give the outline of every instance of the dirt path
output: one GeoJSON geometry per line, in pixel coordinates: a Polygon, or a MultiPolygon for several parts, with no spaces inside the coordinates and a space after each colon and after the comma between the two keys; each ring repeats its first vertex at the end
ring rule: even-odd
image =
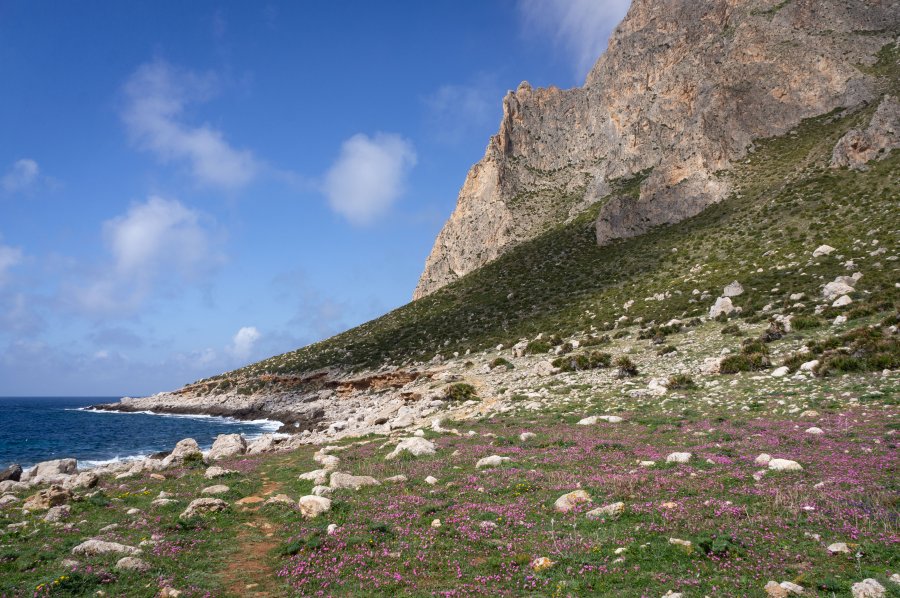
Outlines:
{"type": "Polygon", "coordinates": [[[242,524],[236,540],[238,548],[228,564],[228,568],[224,573],[225,586],[230,595],[245,597],[274,597],[282,594],[277,583],[276,571],[270,559],[270,553],[279,543],[274,537],[274,527],[261,512],[260,508],[268,497],[277,494],[282,484],[270,480],[267,474],[262,474],[263,485],[258,493],[240,500],[235,506],[251,513],[249,521],[242,524]]]}

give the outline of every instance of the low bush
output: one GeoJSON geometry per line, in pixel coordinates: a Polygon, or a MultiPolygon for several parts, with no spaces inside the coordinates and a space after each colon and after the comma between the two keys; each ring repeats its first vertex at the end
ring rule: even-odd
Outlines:
{"type": "Polygon", "coordinates": [[[466,383],[455,383],[450,385],[444,390],[444,399],[451,402],[462,402],[475,399],[477,398],[477,391],[473,385],[466,383]]]}

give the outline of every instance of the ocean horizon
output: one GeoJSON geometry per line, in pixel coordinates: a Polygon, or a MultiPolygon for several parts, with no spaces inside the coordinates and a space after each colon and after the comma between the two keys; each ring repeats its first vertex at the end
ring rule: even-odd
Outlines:
{"type": "Polygon", "coordinates": [[[171,450],[178,441],[184,438],[194,438],[205,451],[219,434],[241,433],[250,439],[278,429],[281,423],[267,420],[242,421],[224,417],[201,415],[160,414],[143,411],[132,413],[88,410],[88,406],[118,401],[121,397],[0,397],[0,470],[15,462],[25,469],[43,461],[72,457],[78,460],[80,468],[89,468],[113,462],[139,459],[158,452],[171,450]]]}

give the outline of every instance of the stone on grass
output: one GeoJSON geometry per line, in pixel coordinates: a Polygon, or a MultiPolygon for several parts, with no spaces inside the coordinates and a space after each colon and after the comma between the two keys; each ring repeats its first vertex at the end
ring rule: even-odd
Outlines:
{"type": "Polygon", "coordinates": [[[427,476],[424,481],[428,484],[431,485],[435,485],[438,481],[438,479],[432,476],[427,476]]]}
{"type": "Polygon", "coordinates": [[[800,371],[812,371],[820,364],[819,360],[810,360],[812,361],[804,362],[800,367],[800,371]]]}
{"type": "Polygon", "coordinates": [[[331,507],[331,500],[327,498],[313,495],[308,495],[300,498],[298,503],[301,513],[305,518],[310,519],[314,518],[326,512],[330,511],[331,507]]]}
{"type": "Polygon", "coordinates": [[[586,513],[586,517],[589,519],[601,519],[609,517],[615,517],[620,515],[625,511],[625,506],[623,502],[618,502],[610,504],[591,510],[586,513]]]}
{"type": "Polygon", "coordinates": [[[501,466],[502,464],[511,460],[509,457],[505,457],[496,455],[490,455],[492,456],[485,457],[479,460],[476,464],[476,468],[480,469],[483,468],[489,468],[501,466]]]}
{"type": "Polygon", "coordinates": [[[288,496],[284,494],[278,494],[273,496],[272,496],[265,501],[265,505],[287,505],[293,507],[294,501],[288,496]]]}
{"type": "Polygon", "coordinates": [[[537,557],[532,561],[530,565],[533,571],[540,572],[549,569],[556,563],[550,559],[546,557],[537,557]]]}
{"type": "Polygon", "coordinates": [[[741,284],[737,281],[733,281],[723,289],[723,296],[728,298],[733,297],[739,296],[744,293],[744,289],[741,284]]]}
{"type": "Polygon", "coordinates": [[[165,467],[175,464],[183,463],[185,459],[197,457],[202,458],[202,453],[195,439],[187,438],[178,442],[172,452],[162,460],[165,467]]]}
{"type": "Polygon", "coordinates": [[[883,598],[886,594],[886,590],[876,579],[868,578],[856,583],[851,586],[851,593],[853,598],[883,598]]]}
{"type": "Polygon", "coordinates": [[[44,516],[43,520],[47,522],[59,522],[69,517],[71,511],[69,505],[61,505],[59,506],[51,507],[44,516]]]}
{"type": "Polygon", "coordinates": [[[709,311],[709,318],[714,319],[723,314],[728,315],[734,312],[736,309],[729,297],[719,297],[709,311]]]}
{"type": "Polygon", "coordinates": [[[210,461],[242,455],[246,452],[247,448],[246,440],[239,434],[222,434],[217,436],[209,452],[205,458],[210,461]]]}
{"type": "Polygon", "coordinates": [[[820,435],[824,433],[823,430],[817,427],[811,427],[807,429],[806,428],[805,433],[815,435],[820,435]]]}
{"type": "Polygon", "coordinates": [[[72,553],[89,556],[112,554],[137,555],[141,553],[140,549],[130,546],[118,543],[93,539],[89,539],[76,546],[72,549],[72,553]]]}
{"type": "Polygon", "coordinates": [[[847,295],[842,295],[835,300],[832,304],[832,307],[843,307],[848,305],[853,302],[852,298],[847,295]]]}
{"type": "Polygon", "coordinates": [[[771,372],[771,376],[777,378],[786,376],[790,371],[787,366],[780,366],[771,372]]]}
{"type": "Polygon", "coordinates": [[[147,562],[135,557],[123,557],[117,561],[116,566],[117,569],[141,572],[142,573],[149,571],[151,567],[147,562]]]}
{"type": "Polygon", "coordinates": [[[519,437],[520,441],[525,442],[536,437],[536,434],[531,432],[524,432],[519,435],[519,437]]]}
{"type": "Polygon", "coordinates": [[[673,545],[679,546],[685,548],[692,548],[692,543],[691,541],[675,538],[669,538],[668,542],[673,545]]]}
{"type": "Polygon", "coordinates": [[[430,526],[433,528],[439,528],[443,525],[440,519],[435,519],[431,522],[430,526]]]}
{"type": "Polygon", "coordinates": [[[55,506],[66,504],[72,500],[73,496],[71,491],[58,485],[53,485],[27,498],[21,508],[28,511],[45,510],[55,506]]]}
{"type": "Polygon", "coordinates": [[[822,244],[813,251],[812,256],[817,257],[830,255],[836,249],[826,244],[822,244]]]}
{"type": "Polygon", "coordinates": [[[605,421],[608,423],[614,423],[612,424],[620,423],[624,421],[621,417],[613,415],[604,415],[602,416],[598,416],[598,419],[605,421]]]}
{"type": "Polygon", "coordinates": [[[408,481],[408,477],[402,474],[397,474],[399,475],[392,476],[384,479],[383,482],[388,483],[404,483],[408,481]]]}
{"type": "Polygon", "coordinates": [[[212,466],[208,468],[204,474],[205,479],[213,479],[231,474],[236,472],[217,466],[212,466]]]}
{"type": "Polygon", "coordinates": [[[578,421],[576,425],[584,425],[582,426],[592,425],[596,424],[600,418],[597,416],[589,416],[578,421]]]}
{"type": "Polygon", "coordinates": [[[765,466],[769,464],[772,459],[771,454],[763,453],[755,458],[754,463],[760,466],[765,466]]]}
{"type": "Polygon", "coordinates": [[[803,469],[801,465],[795,461],[784,459],[771,459],[768,464],[768,469],[776,471],[800,471],[803,469]]]}
{"type": "Polygon", "coordinates": [[[831,301],[836,299],[841,296],[854,292],[854,288],[845,282],[841,281],[828,282],[823,289],[822,294],[825,300],[831,301]]]}
{"type": "Polygon", "coordinates": [[[831,543],[827,548],[827,551],[832,554],[850,554],[850,549],[846,543],[842,542],[831,543]]]}
{"type": "Polygon", "coordinates": [[[791,595],[804,595],[804,588],[791,582],[786,581],[779,583],[774,581],[770,581],[765,585],[764,589],[767,595],[771,598],[785,598],[791,595]]]}
{"type": "Polygon", "coordinates": [[[418,437],[411,437],[403,440],[397,445],[393,451],[386,456],[386,460],[391,460],[399,456],[403,451],[411,455],[417,457],[425,455],[431,455],[435,454],[435,445],[426,439],[418,437]]]}
{"type": "Polygon", "coordinates": [[[202,489],[201,492],[202,494],[215,495],[223,494],[227,493],[230,489],[227,485],[217,484],[202,489]]]}
{"type": "Polygon", "coordinates": [[[373,477],[369,476],[355,476],[347,473],[337,472],[331,473],[329,486],[333,489],[345,489],[358,490],[363,487],[375,485],[380,485],[379,481],[373,477]]]}
{"type": "Polygon", "coordinates": [[[18,502],[20,500],[12,494],[4,494],[0,499],[0,508],[4,507],[11,504],[18,502]]]}
{"type": "Polygon", "coordinates": [[[667,455],[666,460],[667,463],[686,463],[690,461],[692,457],[692,453],[686,452],[675,452],[667,455]]]}
{"type": "Polygon", "coordinates": [[[188,519],[196,516],[200,516],[222,511],[228,508],[228,503],[223,500],[216,498],[197,498],[190,502],[187,508],[180,515],[180,519],[188,519]]]}
{"type": "Polygon", "coordinates": [[[312,481],[316,485],[324,485],[328,483],[329,479],[329,472],[324,469],[318,469],[299,475],[300,480],[312,481]]]}
{"type": "Polygon", "coordinates": [[[588,503],[592,500],[589,494],[584,490],[579,489],[561,496],[555,501],[554,506],[555,511],[562,513],[567,513],[571,511],[578,505],[588,503]]]}

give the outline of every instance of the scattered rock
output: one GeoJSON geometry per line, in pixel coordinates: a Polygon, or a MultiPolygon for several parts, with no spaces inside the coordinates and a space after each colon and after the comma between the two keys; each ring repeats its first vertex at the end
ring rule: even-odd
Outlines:
{"type": "Polygon", "coordinates": [[[178,442],[173,450],[168,456],[163,459],[163,463],[164,467],[168,467],[174,464],[178,464],[183,463],[185,459],[195,455],[202,458],[202,452],[194,439],[190,438],[186,438],[178,442]]]}
{"type": "Polygon", "coordinates": [[[213,479],[231,474],[236,472],[217,466],[212,466],[208,468],[204,474],[205,479],[213,479]]]}
{"type": "Polygon", "coordinates": [[[197,498],[190,502],[187,508],[180,515],[180,519],[188,519],[197,516],[201,516],[216,512],[222,511],[228,508],[228,503],[223,500],[216,498],[197,498]]]}
{"type": "Polygon", "coordinates": [[[578,505],[591,502],[591,496],[584,490],[580,489],[560,496],[555,502],[554,507],[555,511],[562,513],[567,513],[571,511],[578,505]]]}
{"type": "Polygon", "coordinates": [[[401,452],[406,452],[416,457],[435,454],[435,445],[431,442],[423,438],[417,437],[411,437],[403,440],[397,445],[393,451],[386,456],[386,460],[391,460],[399,456],[401,452]]]}
{"type": "Polygon", "coordinates": [[[222,434],[217,437],[206,457],[207,461],[212,461],[235,456],[242,455],[246,452],[247,448],[246,440],[239,434],[222,434]]]}
{"type": "Polygon", "coordinates": [[[590,416],[577,421],[577,425],[587,426],[588,425],[594,425],[598,422],[599,418],[598,416],[590,416]]]}
{"type": "Polygon", "coordinates": [[[130,557],[124,557],[118,560],[116,564],[117,569],[133,571],[144,573],[150,570],[150,564],[138,558],[128,556],[130,557]]]}
{"type": "Polygon", "coordinates": [[[95,539],[91,539],[81,543],[73,548],[71,553],[88,556],[92,556],[108,554],[123,554],[132,556],[141,554],[140,549],[130,546],[114,542],[109,542],[95,539]]]}
{"type": "Polygon", "coordinates": [[[820,435],[824,433],[823,430],[817,427],[811,427],[807,429],[806,428],[805,433],[815,435],[820,435]]]}
{"type": "Polygon", "coordinates": [[[692,457],[692,453],[686,452],[675,452],[667,455],[666,460],[667,463],[686,463],[690,461],[692,457]]]}
{"type": "Polygon", "coordinates": [[[69,505],[61,505],[59,506],[51,507],[44,516],[42,520],[49,522],[58,522],[64,520],[69,517],[71,511],[69,505]]]}
{"type": "Polygon", "coordinates": [[[734,281],[726,286],[723,291],[723,297],[729,298],[739,296],[744,293],[744,289],[738,281],[734,281]]]}
{"type": "Polygon", "coordinates": [[[524,432],[519,435],[520,442],[524,442],[528,442],[527,441],[536,437],[536,434],[531,432],[524,432]]]}
{"type": "Polygon", "coordinates": [[[27,498],[22,507],[25,510],[31,511],[44,510],[57,506],[66,504],[72,500],[73,496],[71,491],[58,485],[53,485],[48,488],[41,491],[27,498]]]}
{"type": "Polygon", "coordinates": [[[782,366],[777,368],[771,372],[771,376],[778,378],[786,376],[790,371],[787,366],[782,366]]]}
{"type": "Polygon", "coordinates": [[[272,496],[265,501],[265,505],[289,505],[293,508],[294,502],[291,498],[284,494],[278,494],[273,496],[272,496]]]}
{"type": "Polygon", "coordinates": [[[609,517],[616,517],[622,514],[625,510],[625,506],[623,502],[618,502],[610,504],[591,510],[586,513],[586,517],[589,519],[601,519],[609,517]]]}
{"type": "Polygon", "coordinates": [[[832,554],[850,554],[850,549],[846,543],[843,542],[831,543],[827,548],[827,551],[832,554]]]}
{"type": "Polygon", "coordinates": [[[331,473],[329,486],[333,489],[345,489],[358,490],[363,487],[375,485],[380,485],[379,481],[373,477],[369,476],[355,476],[350,474],[338,472],[331,473]]]}
{"type": "Polygon", "coordinates": [[[714,319],[723,314],[728,315],[736,311],[736,309],[729,297],[719,297],[709,311],[709,318],[714,319]]]}
{"type": "Polygon", "coordinates": [[[825,300],[831,301],[836,299],[841,296],[854,292],[854,288],[845,282],[837,281],[826,283],[822,293],[825,300]]]}
{"type": "Polygon", "coordinates": [[[424,481],[429,485],[433,485],[437,484],[438,480],[438,479],[432,476],[427,476],[424,481]]]}
{"type": "Polygon", "coordinates": [[[301,513],[306,519],[311,519],[331,510],[331,500],[327,498],[313,495],[308,495],[300,498],[298,503],[301,513]]]}
{"type": "Polygon", "coordinates": [[[836,249],[824,243],[814,250],[812,254],[813,257],[817,257],[830,255],[836,249]]]}
{"type": "Polygon", "coordinates": [[[318,469],[299,475],[300,480],[312,481],[316,485],[326,485],[329,481],[329,472],[323,469],[318,469]]]}
{"type": "Polygon", "coordinates": [[[435,519],[431,522],[430,526],[433,528],[439,528],[443,525],[440,519],[435,519]]]}
{"type": "Polygon", "coordinates": [[[392,476],[384,479],[383,482],[388,483],[404,483],[408,481],[408,477],[402,474],[392,476]]]}
{"type": "Polygon", "coordinates": [[[504,463],[512,460],[508,457],[493,455],[481,459],[475,464],[477,469],[486,468],[499,467],[504,463]]]}
{"type": "Polygon", "coordinates": [[[690,541],[680,539],[676,538],[669,538],[669,544],[679,546],[686,549],[692,549],[692,542],[690,541]]]}
{"type": "Polygon", "coordinates": [[[868,578],[856,583],[851,586],[851,593],[853,598],[882,598],[886,595],[886,590],[876,579],[868,578]]]}
{"type": "Polygon", "coordinates": [[[532,561],[530,565],[533,571],[540,572],[549,569],[556,563],[550,559],[546,557],[537,557],[532,561]]]}
{"type": "Polygon", "coordinates": [[[800,471],[803,469],[801,465],[795,461],[784,459],[771,459],[768,463],[768,469],[776,471],[800,471]]]}
{"type": "Polygon", "coordinates": [[[228,486],[220,484],[209,486],[201,490],[201,494],[214,495],[224,494],[229,492],[230,488],[228,486]]]}
{"type": "Polygon", "coordinates": [[[14,503],[19,502],[18,498],[11,494],[4,494],[0,499],[0,508],[1,508],[14,503]]]}
{"type": "Polygon", "coordinates": [[[785,598],[791,595],[804,595],[804,588],[794,583],[785,581],[780,583],[773,581],[769,581],[764,588],[765,592],[771,598],[785,598]]]}

